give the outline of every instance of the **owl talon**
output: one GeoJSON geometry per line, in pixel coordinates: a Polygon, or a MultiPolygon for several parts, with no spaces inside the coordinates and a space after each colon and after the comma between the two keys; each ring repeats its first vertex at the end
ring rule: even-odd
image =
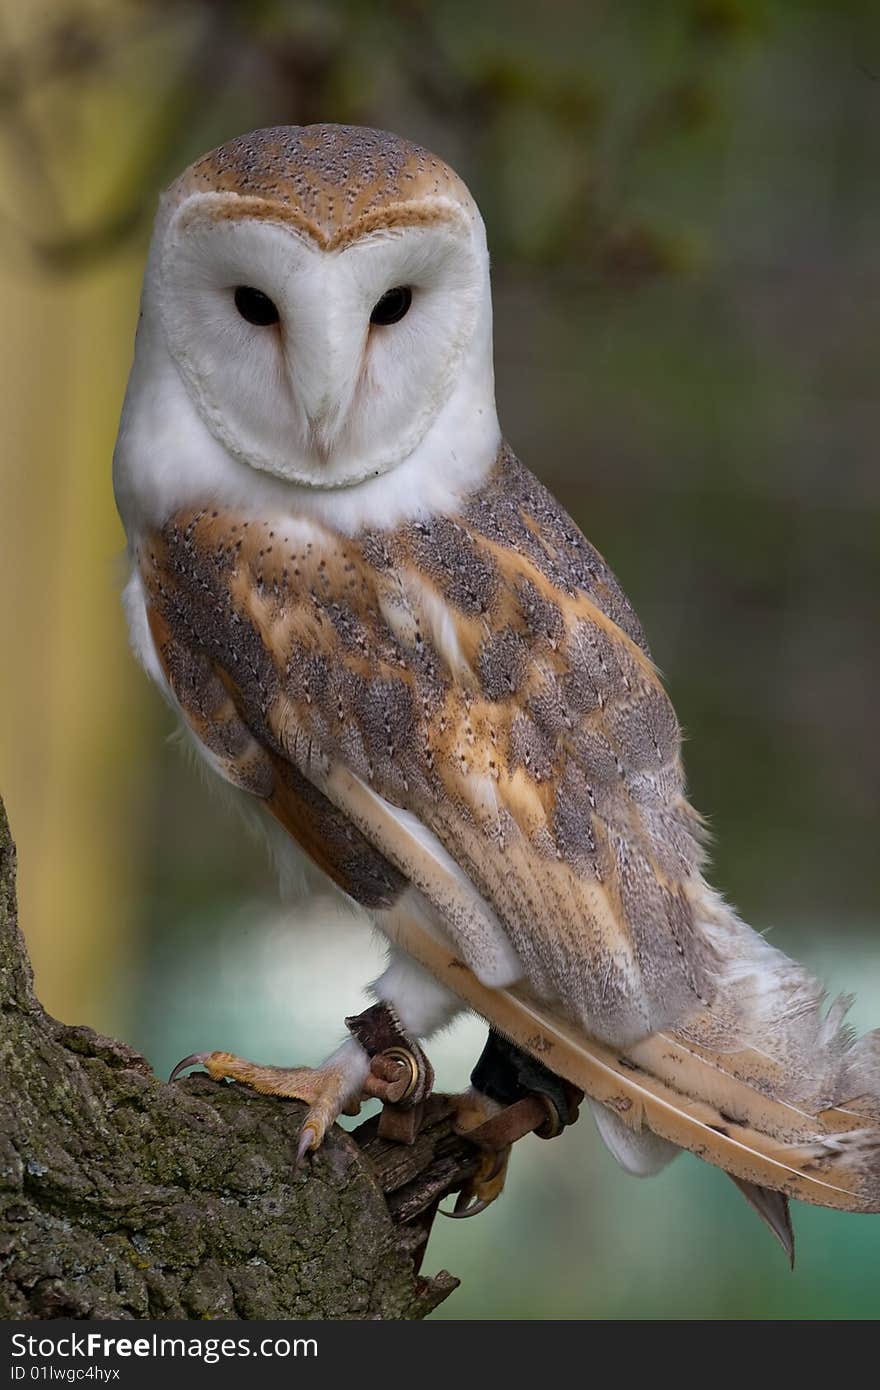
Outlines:
{"type": "Polygon", "coordinates": [[[306,1156],[310,1150],[317,1149],[323,1138],[323,1133],[319,1134],[317,1128],[307,1120],[301,1128],[298,1141],[295,1161],[294,1165],[295,1171],[302,1171],[305,1166],[306,1156]]]}
{"type": "Polygon", "coordinates": [[[472,1200],[473,1193],[464,1188],[457,1196],[453,1210],[448,1211],[438,1207],[439,1214],[451,1219],[467,1219],[477,1215],[486,1209],[491,1204],[491,1200],[483,1199],[472,1200]]]}
{"type": "Polygon", "coordinates": [[[465,1219],[480,1214],[500,1196],[505,1184],[511,1148],[507,1146],[500,1150],[486,1150],[481,1153],[479,1165],[467,1184],[458,1194],[452,1211],[442,1211],[443,1215],[456,1219],[465,1219]]]}
{"type": "Polygon", "coordinates": [[[191,1054],[176,1064],[169,1077],[169,1084],[179,1079],[189,1067],[202,1066],[214,1080],[218,1080],[224,1077],[247,1081],[244,1070],[254,1065],[225,1052],[214,1051],[191,1054]]]}
{"type": "MultiPolygon", "coordinates": [[[[459,1192],[452,1210],[439,1209],[441,1214],[452,1219],[466,1219],[481,1213],[499,1197],[504,1187],[511,1150],[511,1143],[502,1143],[498,1146],[480,1148],[477,1168],[467,1183],[459,1192]]],[[[464,1135],[475,1133],[504,1112],[503,1107],[473,1088],[456,1098],[456,1109],[454,1127],[456,1133],[464,1135]]]]}
{"type": "Polygon", "coordinates": [[[170,1081],[176,1080],[189,1066],[202,1065],[214,1080],[227,1078],[248,1086],[262,1094],[304,1101],[309,1107],[298,1136],[295,1163],[297,1171],[303,1168],[307,1153],[320,1147],[328,1130],[342,1112],[356,1114],[360,1106],[361,1072],[357,1052],[344,1057],[339,1055],[319,1068],[287,1068],[257,1064],[225,1052],[216,1051],[192,1054],[178,1063],[171,1074],[170,1081]]]}
{"type": "Polygon", "coordinates": [[[206,1053],[196,1053],[188,1056],[177,1063],[170,1074],[168,1080],[169,1084],[177,1080],[189,1067],[197,1065],[205,1065],[210,1054],[206,1053]]]}

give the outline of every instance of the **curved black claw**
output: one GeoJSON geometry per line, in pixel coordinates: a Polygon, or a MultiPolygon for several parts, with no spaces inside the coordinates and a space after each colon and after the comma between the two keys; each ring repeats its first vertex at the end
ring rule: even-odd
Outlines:
{"type": "Polygon", "coordinates": [[[208,1053],[192,1054],[178,1062],[172,1071],[168,1079],[170,1084],[179,1078],[186,1069],[192,1066],[205,1064],[209,1055],[208,1053]]]}
{"type": "Polygon", "coordinates": [[[317,1131],[312,1124],[307,1121],[303,1125],[300,1132],[294,1166],[294,1171],[302,1171],[305,1166],[306,1155],[317,1146],[319,1141],[317,1131]]]}
{"type": "Polygon", "coordinates": [[[492,1203],[482,1198],[471,1203],[471,1194],[463,1190],[458,1194],[453,1211],[448,1211],[438,1207],[439,1214],[452,1219],[466,1219],[478,1215],[492,1203]]]}

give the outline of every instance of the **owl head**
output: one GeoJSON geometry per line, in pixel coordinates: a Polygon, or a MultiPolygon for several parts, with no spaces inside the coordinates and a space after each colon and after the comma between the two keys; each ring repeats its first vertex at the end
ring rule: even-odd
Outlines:
{"type": "Polygon", "coordinates": [[[499,439],[493,387],[488,259],[483,221],[466,187],[447,165],[417,146],[387,132],[333,125],[265,129],[234,140],[199,159],[167,191],[158,216],[148,264],[135,357],[117,453],[117,491],[122,507],[155,513],[205,493],[253,491],[268,479],[322,494],[341,493],[405,469],[394,492],[419,491],[415,474],[458,473],[493,457],[499,439]]]}

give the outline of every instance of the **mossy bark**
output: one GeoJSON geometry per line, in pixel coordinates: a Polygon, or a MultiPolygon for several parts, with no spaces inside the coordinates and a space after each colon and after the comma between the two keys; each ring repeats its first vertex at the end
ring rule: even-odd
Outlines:
{"type": "Polygon", "coordinates": [[[366,1144],[335,1128],[305,1173],[293,1172],[293,1151],[301,1108],[198,1075],[171,1087],[154,1077],[146,1060],[125,1045],[82,1027],[65,1026],[47,1015],[34,995],[30,965],[16,919],[14,846],[0,802],[0,1318],[360,1318],[406,1319],[423,1317],[457,1285],[450,1275],[421,1279],[417,1267],[440,1191],[454,1190],[473,1156],[441,1117],[430,1138],[402,1157],[364,1127],[366,1144]]]}

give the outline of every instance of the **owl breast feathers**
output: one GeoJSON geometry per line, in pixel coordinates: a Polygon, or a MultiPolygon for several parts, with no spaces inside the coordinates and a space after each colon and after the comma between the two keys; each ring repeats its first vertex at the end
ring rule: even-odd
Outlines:
{"type": "Polygon", "coordinates": [[[143,542],[139,558],[153,635],[167,679],[196,736],[228,779],[258,796],[339,886],[368,908],[389,907],[411,881],[441,911],[466,962],[480,978],[501,985],[522,975],[536,998],[551,1002],[595,1036],[620,1044],[693,1013],[714,995],[715,951],[700,925],[699,820],[684,795],[678,723],[649,656],[640,624],[609,568],[551,496],[505,448],[488,481],[452,514],[345,537],[312,520],[204,510],[179,513],[143,542]],[[458,867],[459,890],[451,895],[430,870],[440,856],[458,867]],[[409,837],[383,831],[382,814],[419,828],[409,837]],[[347,799],[344,786],[367,792],[347,799]]]}

